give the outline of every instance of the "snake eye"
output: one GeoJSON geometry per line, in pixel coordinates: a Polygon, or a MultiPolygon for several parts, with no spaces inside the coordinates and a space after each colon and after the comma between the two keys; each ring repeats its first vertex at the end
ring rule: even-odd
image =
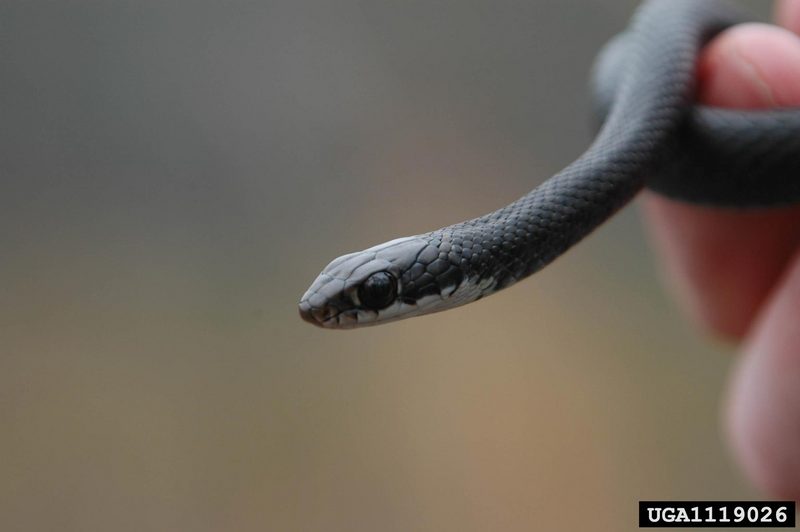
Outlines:
{"type": "Polygon", "coordinates": [[[380,310],[389,306],[394,300],[397,294],[397,283],[394,277],[390,274],[386,272],[376,272],[369,277],[358,287],[358,297],[360,302],[363,306],[373,310],[380,310]]]}

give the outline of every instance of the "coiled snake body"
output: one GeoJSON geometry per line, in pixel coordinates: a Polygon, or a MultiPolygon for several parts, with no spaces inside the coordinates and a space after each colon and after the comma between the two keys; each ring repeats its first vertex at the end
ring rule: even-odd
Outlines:
{"type": "Polygon", "coordinates": [[[602,126],[592,144],[578,159],[537,188],[507,206],[483,216],[420,235],[402,238],[335,259],[324,269],[300,300],[300,315],[307,321],[326,328],[354,328],[453,308],[501,290],[544,267],[610,217],[646,186],[675,198],[712,205],[743,207],[779,205],[800,200],[800,108],[765,111],[734,111],[695,105],[692,101],[696,62],[701,47],[716,34],[742,20],[736,11],[713,0],[649,0],[638,9],[627,31],[610,42],[598,57],[594,79],[595,98],[602,126]]]}

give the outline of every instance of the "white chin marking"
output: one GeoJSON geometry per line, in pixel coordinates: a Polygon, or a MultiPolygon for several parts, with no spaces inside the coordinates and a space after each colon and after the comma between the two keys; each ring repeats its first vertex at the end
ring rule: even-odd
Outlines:
{"type": "Polygon", "coordinates": [[[389,322],[416,316],[442,311],[474,301],[483,295],[495,285],[495,281],[492,277],[477,283],[465,280],[457,286],[446,289],[443,297],[437,294],[426,296],[420,299],[413,305],[406,304],[399,301],[376,313],[367,311],[359,312],[357,327],[389,322]]]}

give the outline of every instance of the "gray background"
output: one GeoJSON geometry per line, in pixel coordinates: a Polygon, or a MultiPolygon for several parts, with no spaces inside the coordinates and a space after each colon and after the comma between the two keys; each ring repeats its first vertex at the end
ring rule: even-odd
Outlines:
{"type": "Polygon", "coordinates": [[[635,212],[630,208],[542,273],[506,292],[459,310],[378,328],[345,333],[316,330],[298,319],[295,303],[317,273],[332,257],[398,236],[421,232],[489,211],[517,197],[573,159],[590,140],[585,83],[592,58],[605,39],[626,25],[634,1],[416,1],[390,2],[10,1],[0,5],[0,386],[0,530],[226,531],[323,531],[634,530],[638,499],[741,499],[755,496],[734,467],[719,431],[718,408],[732,352],[696,334],[663,294],[635,212]]]}

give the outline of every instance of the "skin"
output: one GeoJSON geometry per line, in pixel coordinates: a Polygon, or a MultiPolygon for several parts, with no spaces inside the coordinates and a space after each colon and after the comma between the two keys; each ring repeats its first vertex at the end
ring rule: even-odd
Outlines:
{"type": "MultiPolygon", "coordinates": [[[[669,286],[690,317],[703,328],[740,346],[741,352],[731,376],[723,416],[732,451],[748,477],[767,494],[775,498],[800,499],[800,207],[766,211],[746,212],[702,207],[670,201],[653,193],[644,193],[641,209],[669,286]]],[[[699,67],[698,98],[705,103],[731,108],[762,108],[800,105],[800,0],[782,0],[775,5],[776,26],[749,24],[735,27],[718,36],[705,48],[699,67]]]]}

